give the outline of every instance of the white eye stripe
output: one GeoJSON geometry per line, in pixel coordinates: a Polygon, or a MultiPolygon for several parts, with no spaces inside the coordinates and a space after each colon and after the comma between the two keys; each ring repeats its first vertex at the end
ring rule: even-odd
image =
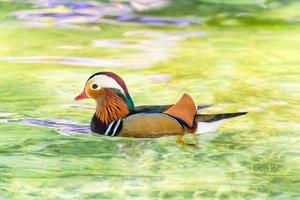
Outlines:
{"type": "Polygon", "coordinates": [[[116,80],[106,75],[98,75],[94,77],[89,81],[91,81],[92,79],[93,83],[91,86],[91,88],[93,84],[97,84],[99,89],[102,88],[112,88],[120,90],[125,96],[125,91],[123,89],[116,81],[116,80]]]}

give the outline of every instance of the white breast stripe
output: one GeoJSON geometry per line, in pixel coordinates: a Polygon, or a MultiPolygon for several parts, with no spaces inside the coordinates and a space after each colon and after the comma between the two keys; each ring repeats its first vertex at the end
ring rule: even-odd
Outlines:
{"type": "Polygon", "coordinates": [[[120,124],[121,120],[122,119],[119,119],[113,131],[113,134],[111,136],[113,137],[115,134],[120,124]]]}
{"type": "Polygon", "coordinates": [[[110,124],[107,129],[104,135],[106,135],[107,136],[111,128],[115,121],[114,121],[111,123],[110,124]]]}

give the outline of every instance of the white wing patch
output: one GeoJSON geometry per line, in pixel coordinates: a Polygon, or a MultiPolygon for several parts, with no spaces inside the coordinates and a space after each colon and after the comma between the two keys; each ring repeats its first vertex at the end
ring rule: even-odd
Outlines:
{"type": "Polygon", "coordinates": [[[112,88],[120,90],[125,96],[125,91],[123,89],[116,81],[116,80],[106,75],[97,75],[90,80],[92,80],[102,88],[112,88]]]}
{"type": "Polygon", "coordinates": [[[195,133],[196,134],[202,134],[210,132],[216,132],[218,130],[219,126],[223,124],[226,120],[227,119],[222,119],[222,120],[211,122],[198,122],[197,125],[197,129],[195,133]]]}

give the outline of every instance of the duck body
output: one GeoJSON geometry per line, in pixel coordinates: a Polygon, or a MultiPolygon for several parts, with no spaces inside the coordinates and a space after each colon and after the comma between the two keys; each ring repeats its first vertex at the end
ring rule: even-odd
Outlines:
{"type": "Polygon", "coordinates": [[[169,135],[183,135],[184,131],[183,127],[174,119],[166,114],[160,113],[140,113],[136,114],[133,114],[126,117],[113,122],[112,121],[111,125],[106,126],[105,124],[100,124],[98,119],[95,114],[91,122],[91,130],[96,133],[101,134],[108,136],[133,137],[144,138],[159,137],[169,135]]]}
{"type": "Polygon", "coordinates": [[[135,107],[124,81],[117,75],[111,72],[100,72],[91,76],[86,83],[85,88],[81,94],[74,99],[79,100],[87,98],[93,98],[96,102],[96,111],[91,120],[91,131],[102,135],[114,137],[125,137],[148,138],[176,135],[183,135],[186,133],[190,133],[195,134],[199,133],[215,131],[220,124],[226,119],[237,116],[247,114],[244,112],[206,115],[198,113],[204,109],[210,107],[210,105],[197,106],[191,96],[185,93],[175,105],[165,105],[143,106],[135,107]]]}

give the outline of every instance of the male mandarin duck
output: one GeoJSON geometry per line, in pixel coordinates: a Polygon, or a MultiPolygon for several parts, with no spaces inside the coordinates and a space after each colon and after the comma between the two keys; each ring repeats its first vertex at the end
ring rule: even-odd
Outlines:
{"type": "Polygon", "coordinates": [[[201,110],[211,106],[210,105],[198,106],[190,95],[184,94],[176,104],[172,105],[141,106],[135,107],[126,85],[122,78],[112,72],[98,72],[89,77],[81,94],[76,97],[75,100],[80,100],[90,98],[94,99],[96,102],[96,111],[92,118],[90,127],[92,132],[108,136],[132,137],[141,138],[159,137],[169,135],[174,135],[181,136],[186,133],[197,134],[207,132],[215,131],[220,124],[225,119],[234,117],[246,114],[246,112],[227,113],[219,114],[199,114],[200,109],[201,110]]]}

